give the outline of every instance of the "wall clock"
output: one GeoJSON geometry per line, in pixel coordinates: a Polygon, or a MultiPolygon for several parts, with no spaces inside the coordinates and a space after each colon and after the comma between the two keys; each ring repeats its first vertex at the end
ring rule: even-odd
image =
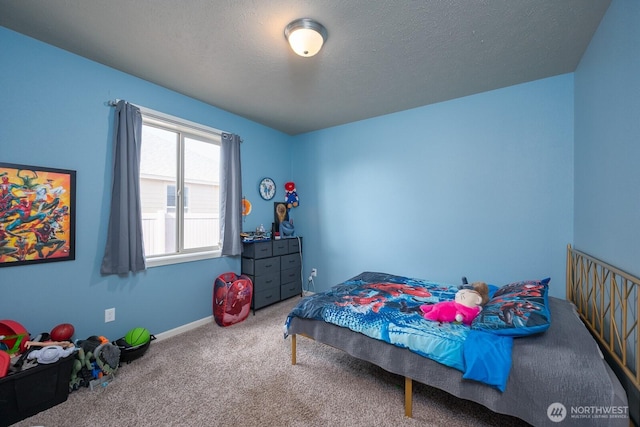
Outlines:
{"type": "Polygon", "coordinates": [[[274,181],[270,178],[264,178],[260,181],[259,188],[259,192],[261,197],[265,200],[271,200],[275,195],[276,191],[276,187],[274,181]]]}

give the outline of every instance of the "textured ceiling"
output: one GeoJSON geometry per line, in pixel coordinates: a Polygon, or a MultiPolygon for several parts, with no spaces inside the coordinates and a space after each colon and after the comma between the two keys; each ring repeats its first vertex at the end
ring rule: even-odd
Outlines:
{"type": "Polygon", "coordinates": [[[611,0],[443,0],[421,1],[331,0],[243,0],[135,0],[0,0],[0,25],[290,134],[302,133],[574,71],[611,0]],[[289,22],[300,17],[314,18],[328,29],[328,40],[319,54],[310,58],[297,57],[288,47],[282,31],[289,22]]]}

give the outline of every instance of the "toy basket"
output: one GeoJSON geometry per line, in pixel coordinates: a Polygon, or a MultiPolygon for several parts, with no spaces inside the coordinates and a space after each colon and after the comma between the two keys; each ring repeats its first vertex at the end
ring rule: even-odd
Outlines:
{"type": "Polygon", "coordinates": [[[132,361],[144,355],[148,349],[152,340],[153,342],[156,338],[152,333],[150,336],[150,340],[145,343],[136,346],[132,346],[127,343],[123,337],[112,342],[115,345],[120,349],[120,366],[125,363],[128,364],[132,361]]]}
{"type": "Polygon", "coordinates": [[[212,306],[214,319],[219,326],[229,326],[242,321],[246,319],[250,311],[251,302],[253,291],[253,285],[251,279],[245,275],[238,276],[232,272],[222,274],[214,281],[212,306]]]}

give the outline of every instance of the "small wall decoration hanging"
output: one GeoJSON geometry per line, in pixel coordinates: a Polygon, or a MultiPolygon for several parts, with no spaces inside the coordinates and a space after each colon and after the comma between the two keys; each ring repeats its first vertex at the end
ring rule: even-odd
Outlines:
{"type": "Polygon", "coordinates": [[[290,181],[290,182],[285,183],[285,200],[287,204],[287,208],[290,209],[293,207],[299,207],[299,199],[298,195],[296,191],[296,187],[294,182],[290,181]]]}
{"type": "Polygon", "coordinates": [[[270,178],[266,177],[261,180],[259,187],[259,192],[261,197],[265,200],[272,200],[275,195],[276,191],[276,187],[274,181],[270,178]]]}
{"type": "Polygon", "coordinates": [[[75,199],[76,171],[7,163],[0,163],[0,267],[5,267],[47,262],[75,260],[75,199]]]}
{"type": "Polygon", "coordinates": [[[284,222],[288,222],[290,220],[288,211],[286,203],[280,202],[274,202],[274,219],[275,231],[280,231],[280,224],[284,222]]]}
{"type": "Polygon", "coordinates": [[[242,203],[242,216],[246,216],[250,214],[252,210],[252,205],[250,201],[244,197],[243,196],[242,203]]]}

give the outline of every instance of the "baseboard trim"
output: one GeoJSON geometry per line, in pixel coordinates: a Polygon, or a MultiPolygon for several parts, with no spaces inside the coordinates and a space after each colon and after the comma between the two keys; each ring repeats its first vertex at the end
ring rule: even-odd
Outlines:
{"type": "Polygon", "coordinates": [[[207,317],[178,327],[155,335],[157,341],[161,341],[168,338],[182,334],[196,328],[204,325],[211,324],[214,320],[212,315],[207,317]]]}

